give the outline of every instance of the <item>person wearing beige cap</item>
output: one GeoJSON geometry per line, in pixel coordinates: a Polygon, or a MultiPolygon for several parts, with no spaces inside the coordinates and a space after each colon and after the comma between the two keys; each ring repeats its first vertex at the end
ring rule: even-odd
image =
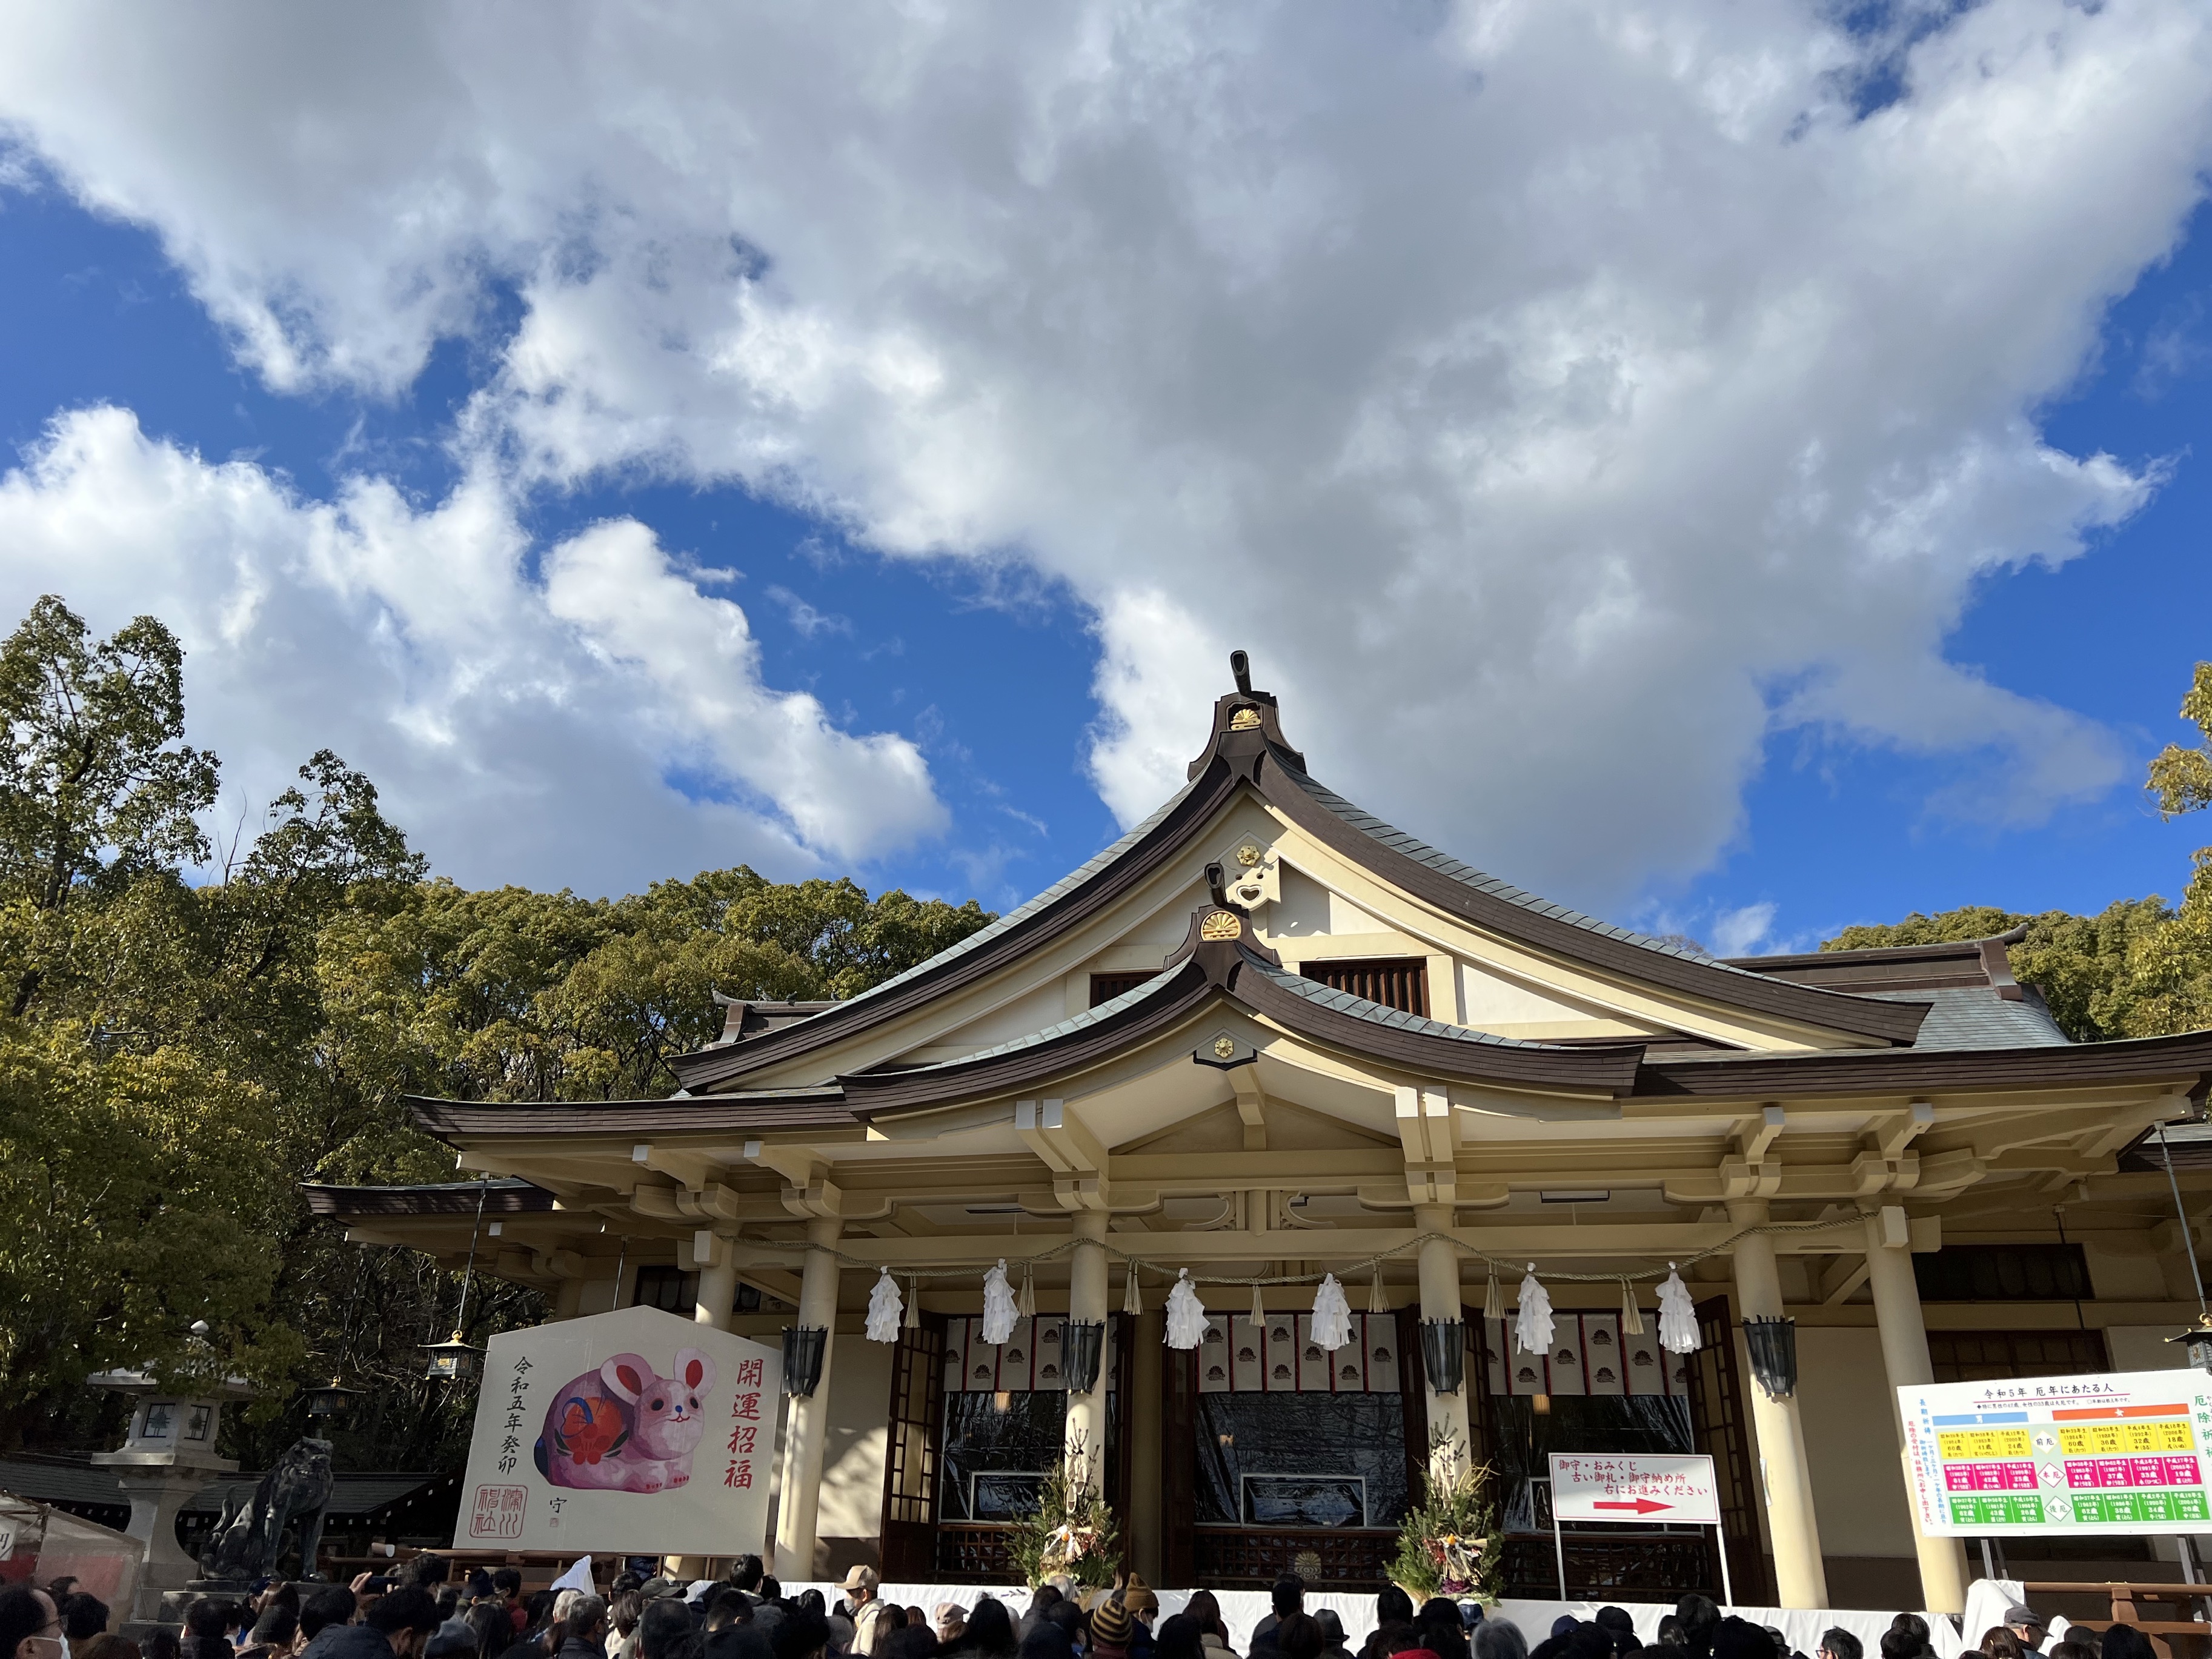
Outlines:
{"type": "Polygon", "coordinates": [[[869,1656],[874,1653],[878,1623],[883,1613],[883,1606],[877,1595],[881,1578],[876,1571],[858,1563],[850,1568],[840,1587],[852,1609],[853,1634],[848,1650],[853,1655],[869,1656]]]}
{"type": "Polygon", "coordinates": [[[1134,1621],[1130,1644],[1132,1654],[1140,1656],[1148,1654],[1153,1646],[1153,1628],[1160,1613],[1158,1598],[1139,1575],[1132,1572],[1120,1597],[1134,1621]]]}

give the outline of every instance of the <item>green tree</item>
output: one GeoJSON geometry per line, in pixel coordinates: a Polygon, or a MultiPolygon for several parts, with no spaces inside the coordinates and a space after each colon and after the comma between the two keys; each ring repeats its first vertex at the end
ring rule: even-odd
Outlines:
{"type": "Polygon", "coordinates": [[[22,1017],[49,973],[68,957],[67,913],[82,888],[116,890],[143,872],[204,860],[209,847],[197,818],[216,798],[218,762],[184,744],[183,650],[173,634],[155,618],[142,615],[106,641],[90,641],[85,623],[58,598],[48,594],[0,647],[0,716],[9,738],[0,749],[0,893],[4,893],[14,983],[8,1012],[22,1017]]]}
{"type": "MultiPolygon", "coordinates": [[[[217,852],[199,826],[216,796],[216,760],[185,744],[182,647],[150,617],[97,641],[58,599],[46,598],[0,647],[0,696],[12,738],[0,769],[0,1449],[106,1438],[81,1379],[108,1364],[245,1373],[269,1390],[253,1413],[226,1416],[226,1453],[263,1464],[306,1427],[297,1389],[342,1370],[370,1392],[360,1420],[337,1431],[340,1458],[376,1467],[442,1467],[459,1456],[468,1432],[467,1401],[422,1379],[419,1345],[453,1328],[457,1277],[410,1250],[356,1248],[306,1210],[302,1182],[408,1184],[452,1178],[452,1152],[411,1127],[406,1095],[544,1101],[666,1095],[677,1085],[668,1061],[720,1031],[714,991],[750,999],[848,997],[919,962],[993,920],[978,907],[868,893],[849,880],[776,884],[746,868],[706,872],[612,901],[508,887],[475,892],[431,878],[367,779],[326,750],[314,755],[252,828],[217,852]]],[[[466,1310],[469,1340],[544,1317],[537,1295],[478,1272],[466,1310]]]]}

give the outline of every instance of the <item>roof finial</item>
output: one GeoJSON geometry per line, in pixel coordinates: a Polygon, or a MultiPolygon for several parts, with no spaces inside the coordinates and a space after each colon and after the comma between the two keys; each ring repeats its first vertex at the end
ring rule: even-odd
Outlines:
{"type": "Polygon", "coordinates": [[[1237,690],[1241,694],[1250,695],[1253,690],[1248,653],[1241,648],[1231,652],[1230,655],[1230,664],[1237,690]]]}

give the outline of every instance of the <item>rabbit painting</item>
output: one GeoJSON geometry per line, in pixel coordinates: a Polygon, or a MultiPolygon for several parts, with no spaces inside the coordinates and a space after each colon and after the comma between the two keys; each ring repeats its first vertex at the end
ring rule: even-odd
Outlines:
{"type": "Polygon", "coordinates": [[[552,1485],[579,1489],[653,1492],[683,1486],[690,1480],[691,1457],[704,1434],[704,1407],[716,1374],[713,1361],[701,1351],[687,1347],[677,1352],[672,1376],[661,1376],[640,1354],[617,1353],[555,1394],[533,1453],[538,1469],[552,1485]]]}

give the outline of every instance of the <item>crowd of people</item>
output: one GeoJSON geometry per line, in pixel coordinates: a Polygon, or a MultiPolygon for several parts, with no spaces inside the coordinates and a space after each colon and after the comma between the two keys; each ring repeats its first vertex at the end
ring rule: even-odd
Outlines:
{"type": "MultiPolygon", "coordinates": [[[[1202,1589],[1167,1618],[1155,1593],[1133,1574],[1089,1590],[1060,1578],[1037,1588],[1018,1614],[990,1594],[927,1609],[885,1600],[873,1569],[854,1566],[830,1601],[817,1589],[787,1596],[755,1555],[739,1559],[725,1579],[691,1583],[623,1572],[607,1587],[524,1594],[519,1572],[475,1571],[457,1580],[448,1558],[425,1553],[397,1574],[309,1590],[285,1582],[261,1584],[243,1598],[202,1597],[188,1607],[181,1635],[158,1626],[135,1643],[113,1632],[110,1608],[67,1580],[0,1589],[0,1659],[1803,1659],[1779,1629],[1725,1615],[1707,1595],[1685,1595],[1646,1644],[1625,1608],[1603,1607],[1589,1620],[1562,1616],[1533,1648],[1513,1621],[1442,1597],[1419,1605],[1395,1586],[1376,1595],[1372,1629],[1354,1650],[1336,1610],[1305,1607],[1306,1587],[1296,1576],[1279,1580],[1243,1654],[1237,1653],[1216,1596],[1202,1589]]],[[[2132,1626],[2067,1626],[2057,1642],[2030,1608],[2016,1607],[1957,1659],[2154,1659],[2149,1639],[2132,1626]]],[[[1923,1618],[1899,1613],[1880,1639],[1878,1659],[1940,1659],[1923,1618]]],[[[1838,1627],[1822,1636],[1816,1659],[1869,1659],[1858,1638],[1838,1627]]]]}

